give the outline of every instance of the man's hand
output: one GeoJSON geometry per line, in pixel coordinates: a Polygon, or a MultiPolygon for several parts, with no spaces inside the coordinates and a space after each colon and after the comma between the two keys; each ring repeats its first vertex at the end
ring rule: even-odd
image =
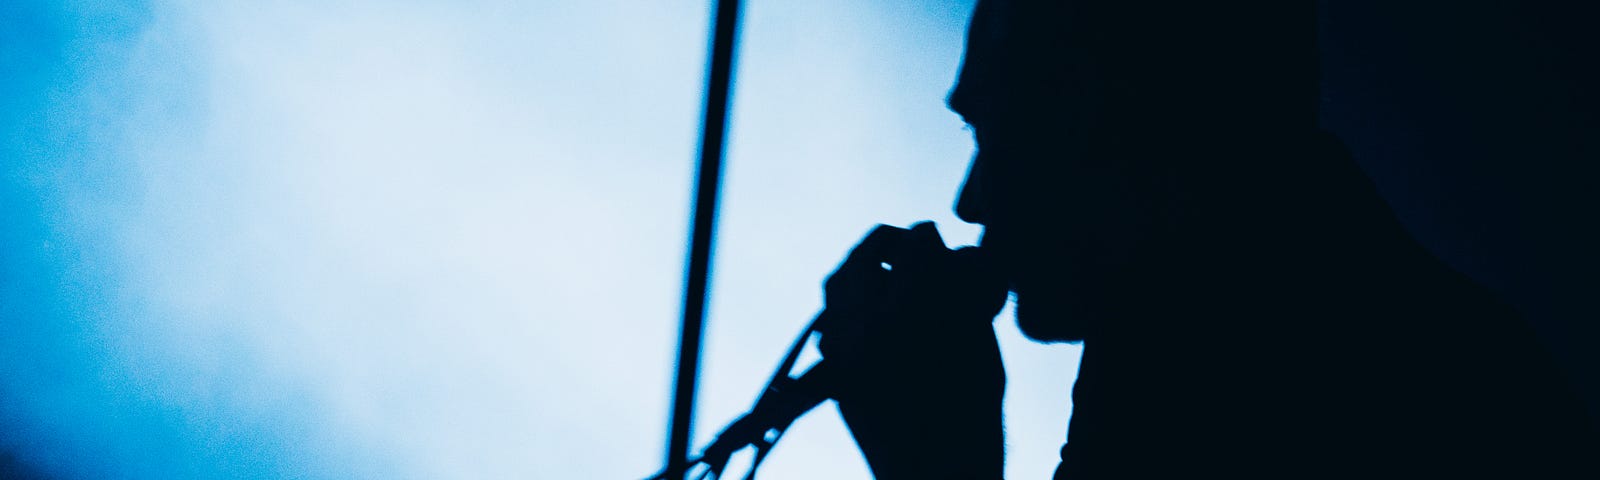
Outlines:
{"type": "Polygon", "coordinates": [[[1004,281],[990,272],[976,249],[948,250],[931,222],[921,222],[909,230],[880,225],[856,246],[825,285],[826,317],[818,328],[822,335],[820,349],[830,365],[842,372],[843,384],[834,399],[877,478],[1000,478],[1003,474],[1003,438],[1001,414],[1005,377],[991,321],[1006,302],[1004,281]]]}

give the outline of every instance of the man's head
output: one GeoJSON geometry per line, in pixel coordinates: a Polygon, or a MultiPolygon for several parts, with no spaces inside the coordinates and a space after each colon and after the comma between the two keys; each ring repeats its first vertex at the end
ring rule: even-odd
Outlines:
{"type": "MultiPolygon", "coordinates": [[[[1147,276],[1161,270],[1180,206],[1180,197],[1203,181],[1206,189],[1225,188],[1193,166],[1197,159],[1181,158],[1188,144],[1239,135],[1238,131],[1282,120],[1283,99],[1297,95],[1292,87],[1263,88],[1258,82],[1280,80],[1288,69],[1264,65],[1258,60],[1285,47],[1260,48],[1251,40],[1268,41],[1282,28],[1240,20],[1240,6],[1215,7],[1206,2],[1176,1],[1134,5],[1119,1],[980,0],[972,20],[960,78],[948,101],[972,128],[978,149],[955,209],[962,220],[985,225],[983,246],[1005,271],[1018,297],[1018,325],[1032,338],[1045,341],[1080,341],[1099,323],[1148,293],[1147,276]]],[[[1265,12],[1283,17],[1298,11],[1265,12]]]]}
{"type": "Polygon", "coordinates": [[[1094,290],[1128,260],[1132,239],[1144,234],[1122,220],[1135,220],[1127,177],[1087,154],[1094,111],[1098,109],[1093,61],[1083,49],[1061,48],[1068,38],[1051,34],[1045,26],[1028,22],[1067,21],[1061,4],[1013,4],[1009,2],[982,1],[973,15],[961,77],[948,102],[952,110],[961,115],[974,134],[977,151],[956,203],[956,214],[965,221],[986,225],[981,246],[997,261],[1018,297],[1018,325],[1033,339],[1048,341],[1081,341],[1091,324],[1108,313],[1104,292],[1094,290]]]}

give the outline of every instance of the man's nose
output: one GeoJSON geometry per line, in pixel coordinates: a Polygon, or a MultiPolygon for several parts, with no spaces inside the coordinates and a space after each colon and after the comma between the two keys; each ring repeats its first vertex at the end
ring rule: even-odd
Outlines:
{"type": "Polygon", "coordinates": [[[954,209],[957,217],[966,222],[976,224],[986,224],[987,208],[983,188],[983,156],[981,150],[974,157],[965,180],[959,192],[954,209]]]}

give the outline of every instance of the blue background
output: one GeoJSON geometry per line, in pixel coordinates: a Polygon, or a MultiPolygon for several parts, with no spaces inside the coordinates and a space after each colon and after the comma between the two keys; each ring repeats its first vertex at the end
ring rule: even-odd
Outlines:
{"type": "MultiPolygon", "coordinates": [[[[662,461],[707,39],[708,4],[688,1],[171,1],[125,2],[10,0],[0,9],[0,358],[0,473],[65,479],[282,478],[636,478],[658,470],[662,461]]],[[[749,405],[786,346],[820,306],[820,281],[873,224],[936,220],[951,246],[975,242],[977,230],[949,212],[972,149],[970,134],[942,104],[959,64],[969,1],[867,2],[746,2],[695,437],[697,447],[749,405]]],[[[997,322],[1011,379],[1007,405],[1010,477],[1048,476],[1065,433],[1078,348],[1027,343],[1005,318],[997,322]]],[[[868,473],[830,403],[799,422],[764,466],[763,478],[868,478],[868,473]]]]}

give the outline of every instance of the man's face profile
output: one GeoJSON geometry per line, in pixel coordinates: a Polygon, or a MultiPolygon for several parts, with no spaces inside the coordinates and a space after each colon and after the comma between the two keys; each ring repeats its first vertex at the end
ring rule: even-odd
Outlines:
{"type": "MultiPolygon", "coordinates": [[[[1044,341],[1080,341],[1091,324],[1112,314],[1110,284],[1133,260],[1133,246],[1149,233],[1150,210],[1140,206],[1138,175],[1096,154],[1086,127],[1094,121],[1090,88],[1050,89],[1016,85],[1033,69],[1083,58],[1070,51],[1026,48],[1018,43],[1016,32],[1005,32],[1004,2],[980,1],[971,26],[962,71],[948,103],[972,128],[977,151],[954,208],[963,221],[985,225],[982,246],[1005,274],[1018,300],[1018,326],[1033,339],[1044,341]]],[[[1060,85],[1086,85],[1075,80],[1060,85]]]]}

